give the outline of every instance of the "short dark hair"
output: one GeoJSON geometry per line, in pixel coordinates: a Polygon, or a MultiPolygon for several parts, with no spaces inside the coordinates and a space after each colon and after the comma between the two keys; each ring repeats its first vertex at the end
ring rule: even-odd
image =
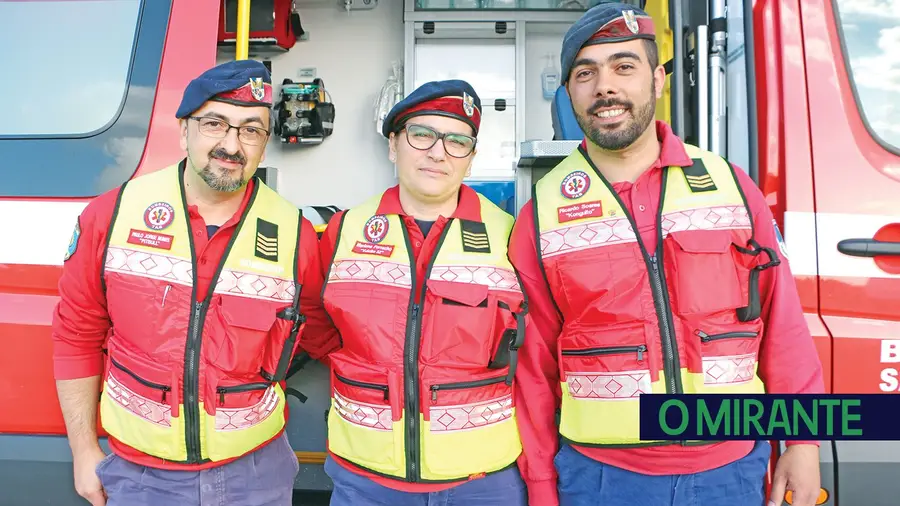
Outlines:
{"type": "Polygon", "coordinates": [[[658,47],[656,42],[646,39],[642,39],[645,51],[647,55],[649,64],[652,72],[659,66],[659,60],[658,47]]]}

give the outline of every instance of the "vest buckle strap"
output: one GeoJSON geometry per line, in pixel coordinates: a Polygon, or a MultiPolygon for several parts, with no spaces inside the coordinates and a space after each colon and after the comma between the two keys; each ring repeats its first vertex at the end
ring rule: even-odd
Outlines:
{"type": "Polygon", "coordinates": [[[772,267],[778,266],[781,262],[774,250],[760,245],[755,239],[751,238],[748,242],[752,249],[734,245],[740,252],[751,255],[757,256],[764,251],[768,257],[768,262],[755,266],[750,270],[748,278],[748,306],[735,309],[739,321],[744,322],[753,321],[760,317],[761,313],[761,299],[759,289],[759,272],[772,267]]]}
{"type": "Polygon", "coordinates": [[[276,314],[278,318],[290,321],[292,322],[291,332],[297,332],[306,321],[307,317],[301,313],[298,309],[293,306],[290,306],[283,309],[276,314]]]}
{"type": "Polygon", "coordinates": [[[753,270],[760,271],[780,265],[781,261],[775,251],[771,248],[765,247],[759,244],[754,238],[750,238],[748,241],[750,248],[746,248],[735,245],[736,249],[741,252],[753,256],[758,256],[759,254],[764,252],[768,258],[767,262],[754,267],[753,270]]]}
{"type": "Polygon", "coordinates": [[[283,309],[276,314],[277,318],[293,322],[288,336],[285,341],[274,373],[271,377],[270,381],[279,382],[285,380],[292,361],[295,344],[300,331],[308,318],[299,311],[299,286],[295,298],[294,304],[283,309]]]}
{"type": "Polygon", "coordinates": [[[502,336],[495,355],[488,365],[488,369],[500,369],[504,367],[509,366],[506,382],[507,386],[511,386],[514,378],[517,365],[517,353],[523,344],[525,336],[525,315],[527,310],[514,312],[517,324],[515,329],[506,329],[502,336]]]}

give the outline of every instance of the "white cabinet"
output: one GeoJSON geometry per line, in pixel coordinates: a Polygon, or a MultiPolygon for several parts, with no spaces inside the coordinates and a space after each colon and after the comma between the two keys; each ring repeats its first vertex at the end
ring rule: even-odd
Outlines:
{"type": "Polygon", "coordinates": [[[485,11],[485,0],[432,0],[415,8],[415,0],[408,0],[405,15],[405,52],[404,93],[408,94],[420,85],[433,80],[464,79],[474,87],[482,102],[482,124],[478,139],[478,150],[469,180],[514,181],[517,176],[516,166],[522,142],[528,140],[551,140],[553,135],[549,101],[542,92],[541,75],[548,62],[548,54],[557,70],[562,39],[565,32],[583,13],[578,10],[527,10],[549,5],[551,9],[558,6],[558,0],[506,2],[514,8],[485,11]]]}

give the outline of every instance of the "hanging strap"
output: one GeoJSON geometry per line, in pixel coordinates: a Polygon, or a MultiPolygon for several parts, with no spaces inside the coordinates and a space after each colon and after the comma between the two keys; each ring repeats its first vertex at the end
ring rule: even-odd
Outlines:
{"type": "Polygon", "coordinates": [[[736,249],[741,252],[755,257],[764,252],[768,256],[768,261],[760,264],[752,268],[749,274],[748,301],[748,305],[736,310],[739,321],[745,322],[754,320],[760,317],[761,313],[761,300],[759,286],[759,272],[780,265],[780,260],[777,254],[773,249],[762,246],[752,237],[748,240],[749,249],[735,245],[736,249]]]}
{"type": "MultiPolygon", "coordinates": [[[[488,369],[500,369],[504,367],[509,366],[506,382],[507,386],[511,386],[514,378],[517,366],[517,352],[524,342],[525,336],[525,319],[528,309],[527,302],[523,301],[520,305],[519,310],[513,313],[516,319],[516,329],[506,329],[503,334],[498,345],[495,355],[488,365],[488,369]]],[[[504,309],[511,310],[509,306],[501,301],[497,304],[504,309]]]]}

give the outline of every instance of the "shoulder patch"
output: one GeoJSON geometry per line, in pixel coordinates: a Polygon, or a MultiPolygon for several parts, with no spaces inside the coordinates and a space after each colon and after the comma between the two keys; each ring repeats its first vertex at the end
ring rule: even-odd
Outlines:
{"type": "Polygon", "coordinates": [[[692,158],[693,165],[681,168],[690,190],[694,193],[712,191],[718,190],[714,182],[701,158],[692,158]]]}
{"type": "Polygon", "coordinates": [[[64,259],[64,262],[70,259],[77,249],[80,238],[81,233],[80,222],[80,216],[76,219],[76,223],[71,237],[68,246],[64,259]]]}
{"type": "Polygon", "coordinates": [[[784,259],[788,259],[787,249],[785,241],[775,219],[773,218],[772,222],[780,251],[784,259]]]}
{"type": "Polygon", "coordinates": [[[461,238],[464,252],[473,253],[491,253],[489,238],[486,229],[486,223],[467,220],[460,220],[461,238]]]}

